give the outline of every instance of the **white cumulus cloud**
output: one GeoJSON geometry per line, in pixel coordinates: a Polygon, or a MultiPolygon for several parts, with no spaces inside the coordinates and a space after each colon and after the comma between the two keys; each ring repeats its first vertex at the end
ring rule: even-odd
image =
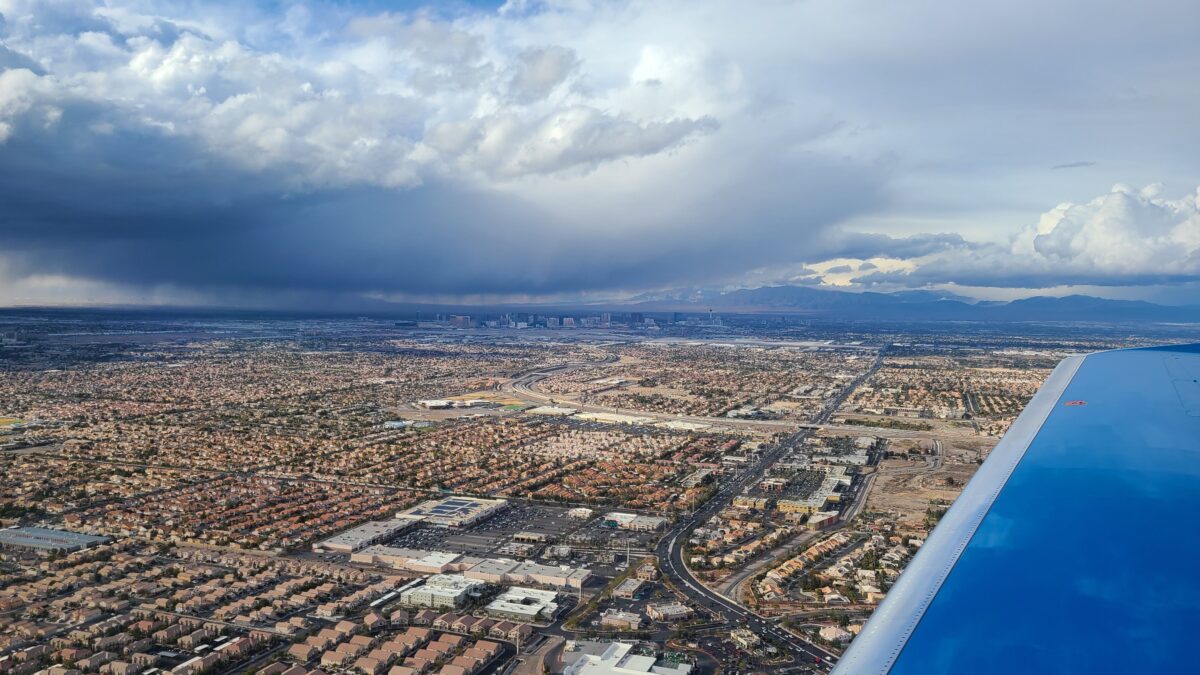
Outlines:
{"type": "Polygon", "coordinates": [[[1158,183],[1138,190],[1119,183],[1109,192],[1083,203],[1063,203],[1044,213],[1037,222],[1014,233],[1007,245],[981,244],[938,253],[918,262],[912,270],[867,275],[858,281],[869,284],[906,284],[954,283],[970,286],[1037,288],[1058,285],[1146,285],[1200,281],[1200,189],[1178,198],[1166,198],[1158,183]]]}
{"type": "Polygon", "coordinates": [[[423,13],[352,16],[319,35],[310,34],[312,19],[299,4],[288,15],[293,24],[271,29],[264,25],[236,26],[225,15],[189,16],[182,7],[157,3],[118,5],[80,0],[35,3],[2,0],[0,14],[5,17],[4,52],[40,68],[7,69],[0,93],[0,119],[10,135],[19,132],[35,106],[63,103],[108,110],[109,122],[129,130],[152,129],[193,140],[240,167],[286,173],[291,188],[356,185],[411,186],[444,169],[502,179],[569,170],[587,170],[605,162],[661,152],[715,128],[711,118],[663,110],[654,115],[634,114],[610,103],[608,90],[589,94],[565,83],[585,66],[573,49],[553,44],[531,44],[496,29],[498,19],[439,20],[423,13]]]}

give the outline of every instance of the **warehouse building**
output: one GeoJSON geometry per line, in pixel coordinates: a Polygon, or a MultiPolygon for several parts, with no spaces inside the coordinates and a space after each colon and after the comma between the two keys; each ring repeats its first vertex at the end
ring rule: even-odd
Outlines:
{"type": "Polygon", "coordinates": [[[546,416],[568,416],[576,414],[578,410],[569,407],[547,406],[539,406],[526,411],[531,414],[546,416]]]}
{"type": "Polygon", "coordinates": [[[427,501],[398,514],[397,518],[417,518],[428,524],[443,527],[459,528],[471,526],[493,516],[508,507],[508,501],[501,499],[489,499],[465,497],[451,497],[427,501]]]}
{"type": "Polygon", "coordinates": [[[504,559],[487,559],[468,569],[464,574],[468,578],[495,584],[530,584],[577,589],[582,588],[591,575],[590,570],[565,566],[549,566],[527,561],[521,562],[504,559]]]}
{"type": "Polygon", "coordinates": [[[429,574],[460,572],[468,579],[499,585],[533,585],[577,589],[582,588],[591,576],[591,572],[585,568],[545,565],[530,561],[517,561],[501,558],[481,558],[449,552],[412,549],[375,545],[362,549],[351,556],[351,562],[370,564],[381,564],[408,571],[429,574]]]}
{"type": "Polygon", "coordinates": [[[112,541],[109,537],[96,536],[68,531],[37,527],[20,527],[0,530],[0,549],[30,552],[46,555],[74,552],[112,541]]]}
{"type": "Polygon", "coordinates": [[[401,515],[391,520],[369,522],[312,545],[312,549],[317,552],[328,551],[343,553],[353,553],[387,540],[417,525],[421,519],[401,515]]]}

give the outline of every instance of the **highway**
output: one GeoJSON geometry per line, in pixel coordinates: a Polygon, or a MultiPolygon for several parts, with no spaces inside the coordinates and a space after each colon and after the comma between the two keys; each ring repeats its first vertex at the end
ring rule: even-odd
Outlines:
{"type": "MultiPolygon", "coordinates": [[[[788,650],[797,664],[810,663],[824,671],[830,670],[838,658],[834,654],[797,636],[778,625],[774,620],[765,618],[740,605],[733,600],[705,586],[693,576],[683,560],[684,547],[693,529],[727,506],[747,487],[760,480],[770,466],[789,450],[802,442],[813,430],[803,429],[764,452],[756,462],[723,486],[711,499],[691,514],[683,517],[661,539],[656,550],[663,574],[669,579],[696,604],[716,613],[721,613],[730,623],[741,624],[762,636],[772,638],[779,645],[788,650]]],[[[844,401],[850,393],[878,369],[882,362],[883,354],[882,350],[872,366],[824,408],[816,420],[818,424],[825,422],[844,401]]]]}
{"type": "MultiPolygon", "coordinates": [[[[549,395],[538,390],[536,384],[550,375],[612,363],[611,359],[606,361],[569,363],[523,373],[500,385],[499,389],[532,404],[568,407],[584,412],[620,414],[648,418],[658,422],[686,422],[720,428],[773,432],[807,430],[824,430],[874,436],[892,439],[925,439],[933,435],[933,431],[889,428],[885,426],[874,426],[843,424],[832,424],[827,421],[836,409],[826,411],[818,420],[811,422],[802,422],[794,420],[750,419],[673,414],[653,412],[583,403],[568,394],[549,395]]],[[[939,430],[939,434],[946,434],[947,430],[939,430]]],[[[973,432],[963,434],[973,436],[973,432]]]]}
{"type": "Polygon", "coordinates": [[[543,405],[555,405],[572,408],[582,412],[620,414],[648,418],[658,422],[685,422],[710,426],[774,432],[795,430],[801,426],[801,422],[785,420],[763,420],[700,416],[653,412],[582,403],[566,395],[551,396],[538,391],[531,385],[553,373],[573,369],[569,366],[563,366],[559,368],[543,370],[524,374],[503,385],[501,389],[532,403],[543,405]]]}
{"type": "MultiPolygon", "coordinates": [[[[583,411],[618,413],[650,418],[660,421],[681,421],[736,428],[794,432],[790,436],[766,450],[757,461],[728,482],[710,499],[696,511],[682,517],[660,540],[655,550],[663,574],[695,604],[723,617],[730,627],[743,626],[772,641],[790,654],[795,665],[809,664],[822,671],[829,671],[837,661],[836,655],[782,628],[775,620],[762,617],[728,597],[704,585],[693,576],[683,560],[683,550],[692,530],[729,505],[738,494],[761,478],[772,464],[791,449],[801,444],[810,433],[823,428],[859,431],[865,434],[886,436],[895,430],[828,424],[828,420],[855,389],[879,369],[885,349],[881,349],[869,369],[854,380],[809,423],[789,421],[731,419],[665,414],[581,404],[564,396],[552,397],[533,388],[536,383],[552,374],[601,365],[593,362],[570,363],[523,373],[501,385],[501,389],[532,403],[567,406],[583,411]]],[[[856,499],[847,516],[853,517],[866,499],[856,499]]],[[[864,495],[870,483],[862,483],[858,489],[858,496],[864,495]]]]}
{"type": "Polygon", "coordinates": [[[514,395],[530,403],[541,405],[555,405],[572,408],[581,412],[621,414],[646,418],[659,422],[685,422],[710,426],[772,432],[794,431],[802,426],[802,422],[791,420],[763,420],[669,414],[581,403],[568,395],[551,396],[537,390],[534,386],[537,382],[553,374],[600,365],[607,362],[584,362],[564,364],[521,374],[500,385],[500,390],[514,395]]]}

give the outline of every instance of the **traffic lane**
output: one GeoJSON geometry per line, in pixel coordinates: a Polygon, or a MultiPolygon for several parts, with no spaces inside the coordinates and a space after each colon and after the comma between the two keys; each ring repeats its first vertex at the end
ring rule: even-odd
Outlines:
{"type": "MultiPolygon", "coordinates": [[[[750,613],[739,606],[732,606],[722,599],[710,597],[707,593],[702,593],[709,603],[699,603],[712,610],[711,605],[716,605],[730,612],[736,619],[744,622],[750,627],[760,634],[772,636],[783,643],[784,648],[790,652],[793,660],[806,658],[815,659],[814,664],[822,664],[830,666],[837,661],[834,655],[802,641],[798,636],[784,631],[773,624],[750,613]]],[[[670,571],[675,572],[673,563],[670,571]]],[[[684,580],[685,584],[696,589],[684,580]]]]}
{"type": "MultiPolygon", "coordinates": [[[[725,508],[732,499],[732,494],[743,489],[747,484],[761,476],[767,467],[786,451],[804,440],[812,431],[808,429],[802,429],[761,456],[758,461],[741,473],[711,500],[685,520],[680,521],[670,532],[661,539],[656,551],[661,559],[666,561],[669,568],[669,576],[697,594],[692,599],[702,604],[707,599],[709,609],[713,604],[722,608],[745,623],[748,614],[755,617],[753,625],[761,631],[767,630],[758,615],[748,612],[735,603],[731,603],[695,580],[683,562],[679,537],[695,526],[701,517],[719,508],[725,508]],[[677,566],[684,568],[682,574],[677,566]]],[[[796,635],[784,636],[775,628],[771,634],[784,641],[785,645],[815,659],[826,669],[837,659],[834,655],[801,640],[796,635]]],[[[815,421],[819,423],[825,422],[854,389],[869,377],[881,364],[883,355],[882,350],[870,368],[841,393],[834,402],[822,409],[815,421]]]]}

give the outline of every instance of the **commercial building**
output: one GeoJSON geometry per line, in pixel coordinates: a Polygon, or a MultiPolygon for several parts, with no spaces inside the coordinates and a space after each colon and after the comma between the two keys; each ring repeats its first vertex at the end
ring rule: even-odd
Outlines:
{"type": "Polygon", "coordinates": [[[641,515],[617,512],[610,512],[604,516],[604,526],[640,532],[652,532],[660,530],[666,527],[668,520],[662,517],[641,515]]]}
{"type": "Polygon", "coordinates": [[[634,578],[627,578],[620,583],[613,591],[613,595],[618,598],[629,599],[633,599],[643,587],[646,583],[641,580],[634,578]]]}
{"type": "Polygon", "coordinates": [[[814,496],[802,499],[781,499],[777,501],[776,506],[777,510],[782,513],[790,513],[813,514],[823,510],[828,500],[828,495],[819,494],[814,496]]]}
{"type": "Polygon", "coordinates": [[[682,487],[687,488],[693,488],[711,481],[714,471],[711,467],[702,467],[694,471],[686,477],[681,483],[682,487]]]}
{"type": "Polygon", "coordinates": [[[311,548],[315,551],[330,551],[344,553],[353,553],[373,545],[390,539],[396,535],[417,525],[421,519],[401,515],[391,520],[369,522],[314,544],[311,548]]]}
{"type": "Polygon", "coordinates": [[[366,564],[381,564],[408,571],[429,574],[460,572],[468,579],[500,585],[533,585],[577,589],[582,588],[592,574],[588,569],[562,565],[558,566],[544,565],[529,561],[518,561],[501,558],[481,558],[449,552],[402,548],[374,545],[352,554],[351,561],[366,564]]]}
{"type": "Polygon", "coordinates": [[[809,518],[807,522],[808,527],[815,530],[824,528],[837,522],[839,515],[839,511],[824,511],[813,513],[809,518]]]}
{"type": "Polygon", "coordinates": [[[439,574],[427,578],[424,584],[404,591],[400,593],[400,602],[407,605],[437,609],[455,609],[464,606],[471,592],[481,587],[482,582],[466,578],[461,575],[439,574]]]}
{"type": "Polygon", "coordinates": [[[526,411],[530,414],[546,416],[568,416],[576,414],[578,411],[574,408],[554,406],[537,406],[526,411]]]}
{"type": "Polygon", "coordinates": [[[457,398],[455,399],[430,399],[420,400],[416,402],[416,406],[427,409],[442,409],[461,408],[490,407],[496,405],[492,401],[485,399],[473,399],[457,398]]]}
{"type": "Polygon", "coordinates": [[[677,420],[672,420],[656,423],[656,427],[678,431],[693,432],[702,431],[711,428],[711,425],[702,423],[688,422],[677,420]]]}
{"type": "Polygon", "coordinates": [[[486,559],[464,572],[465,577],[495,584],[530,584],[577,589],[582,588],[591,575],[590,570],[565,566],[553,566],[543,565],[528,561],[520,562],[504,559],[486,559]]]}
{"type": "Polygon", "coordinates": [[[825,626],[818,631],[821,638],[830,642],[841,644],[849,642],[853,636],[851,633],[837,626],[825,626]]]}
{"type": "Polygon", "coordinates": [[[393,420],[384,422],[383,427],[390,430],[398,430],[410,428],[428,428],[433,426],[432,422],[425,420],[393,420]]]}
{"type": "Polygon", "coordinates": [[[454,407],[454,401],[443,399],[427,399],[423,400],[417,401],[416,405],[419,407],[429,409],[446,409],[454,407]]]}
{"type": "Polygon", "coordinates": [[[590,421],[611,424],[647,425],[656,421],[652,418],[642,416],[628,415],[615,413],[593,412],[586,412],[576,415],[577,420],[590,421]]]}
{"type": "Polygon", "coordinates": [[[486,519],[507,508],[508,504],[507,500],[460,497],[450,497],[443,499],[427,501],[398,514],[398,518],[408,517],[420,519],[424,522],[435,526],[459,528],[473,525],[486,519]]]}
{"type": "Polygon", "coordinates": [[[635,613],[613,609],[609,609],[602,613],[601,618],[601,625],[605,627],[620,630],[636,630],[640,628],[642,623],[642,617],[635,613]]]}
{"type": "Polygon", "coordinates": [[[767,497],[751,495],[738,495],[733,501],[734,506],[740,508],[759,510],[765,510],[769,504],[769,500],[767,497]]]}
{"type": "Polygon", "coordinates": [[[19,527],[0,530],[0,549],[32,552],[46,555],[60,553],[70,553],[111,541],[108,537],[96,536],[68,531],[37,527],[19,527]]]}
{"type": "Polygon", "coordinates": [[[375,545],[365,548],[351,556],[351,561],[356,563],[388,565],[398,569],[427,574],[434,574],[450,572],[461,572],[479,563],[482,559],[462,555],[455,553],[375,545]]]}
{"type": "Polygon", "coordinates": [[[648,615],[652,620],[670,623],[691,619],[694,615],[694,611],[686,605],[677,601],[675,602],[649,604],[646,609],[648,615]]]}
{"type": "Polygon", "coordinates": [[[741,628],[731,631],[730,636],[731,640],[741,649],[748,652],[758,649],[761,644],[761,638],[754,632],[744,628],[741,628]]]}
{"type": "Polygon", "coordinates": [[[512,557],[524,559],[531,557],[536,553],[537,547],[535,544],[515,542],[514,541],[504,544],[495,550],[496,553],[507,557],[512,557]]]}
{"type": "Polygon", "coordinates": [[[409,560],[420,557],[428,553],[428,551],[380,545],[372,545],[352,554],[350,558],[351,562],[363,564],[389,565],[393,567],[400,568],[409,560]]]}
{"type": "Polygon", "coordinates": [[[493,617],[526,623],[552,620],[560,607],[556,604],[557,593],[553,591],[514,587],[503,593],[486,606],[485,612],[493,617]]]}
{"type": "Polygon", "coordinates": [[[692,664],[661,661],[653,656],[641,655],[632,653],[633,644],[620,642],[596,643],[569,644],[565,659],[574,658],[564,670],[564,675],[687,675],[693,670],[692,664]]]}
{"type": "Polygon", "coordinates": [[[464,556],[449,552],[433,551],[431,552],[421,552],[425,555],[407,560],[402,564],[397,566],[410,571],[428,574],[438,574],[448,572],[460,572],[477,563],[480,559],[464,556]]]}

